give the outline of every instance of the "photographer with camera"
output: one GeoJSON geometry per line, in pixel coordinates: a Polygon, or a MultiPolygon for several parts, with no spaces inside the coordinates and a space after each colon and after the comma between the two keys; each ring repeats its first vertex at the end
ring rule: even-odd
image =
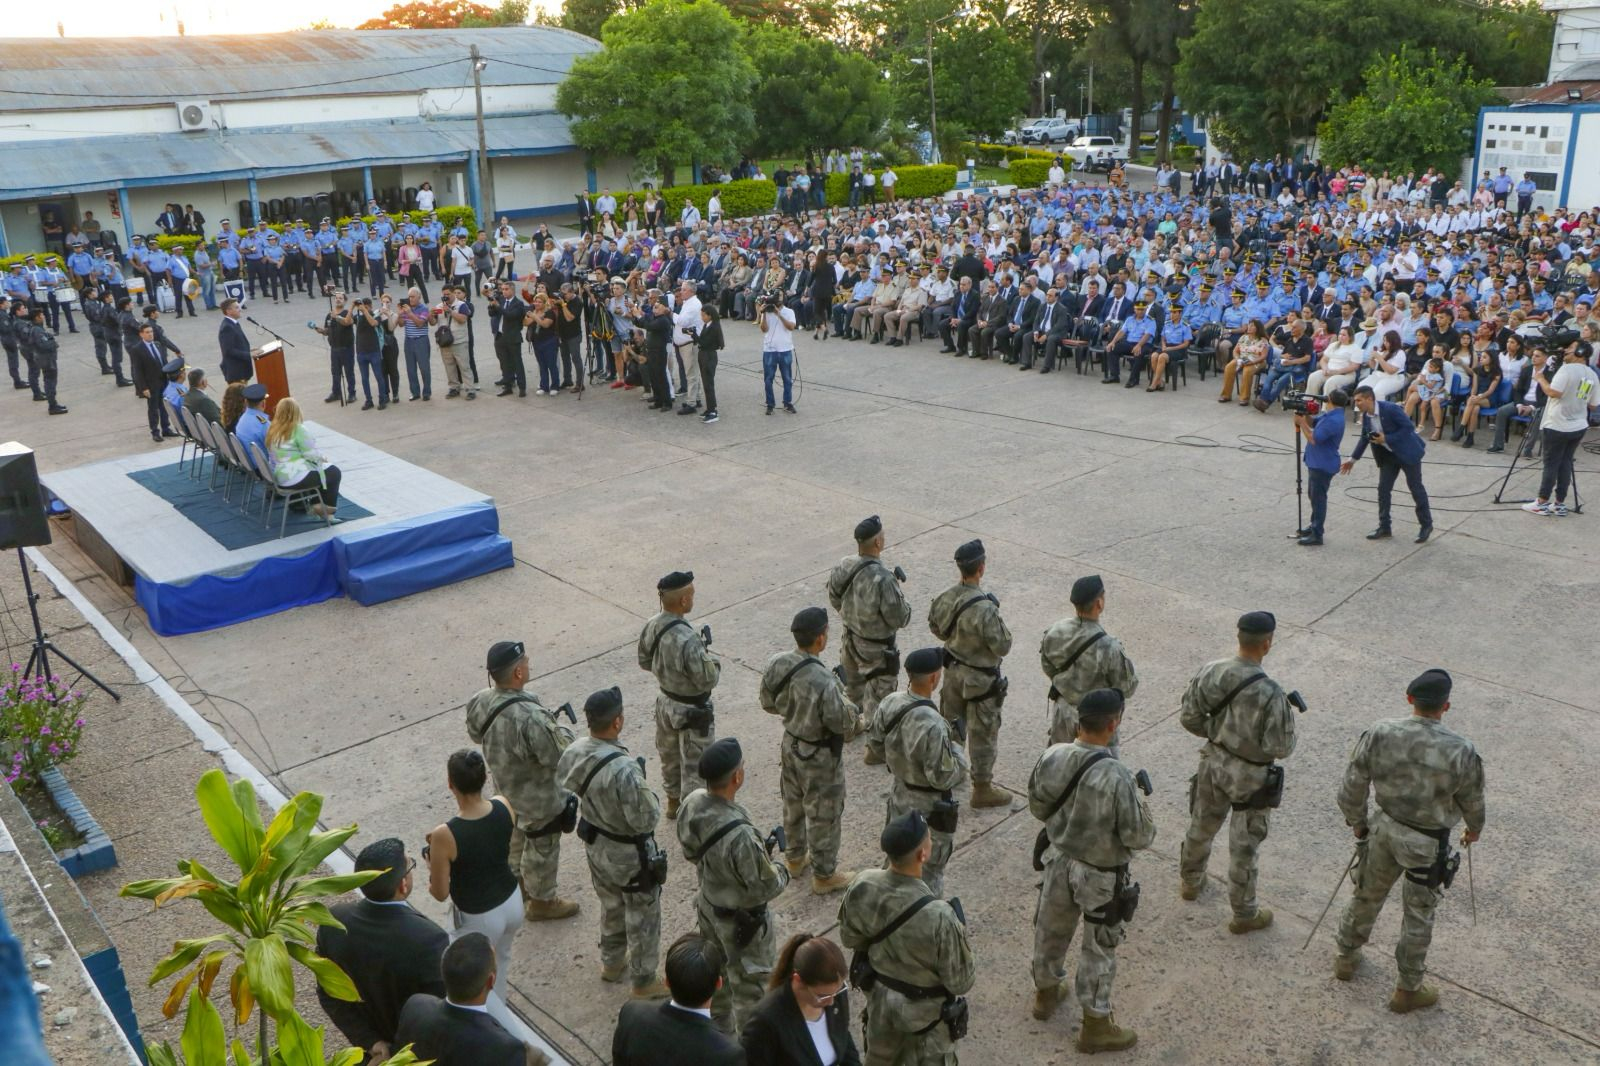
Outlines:
{"type": "Polygon", "coordinates": [[[354,327],[352,312],[346,305],[347,296],[343,291],[335,290],[330,284],[324,294],[330,296],[332,303],[321,327],[308,323],[312,329],[327,338],[330,352],[331,392],[325,399],[326,404],[341,400],[341,379],[343,380],[346,402],[353,403],[355,399],[355,366],[354,327]]]}
{"type": "Polygon", "coordinates": [[[364,400],[362,410],[373,409],[372,385],[368,373],[377,378],[378,398],[378,410],[386,409],[390,399],[389,383],[383,364],[384,326],[374,311],[372,299],[367,297],[355,301],[352,318],[355,356],[360,368],[364,400]]]}
{"type": "Polygon", "coordinates": [[[647,387],[650,395],[650,410],[667,411],[672,410],[667,354],[673,331],[673,320],[665,297],[658,292],[651,297],[647,309],[643,309],[631,302],[628,309],[631,323],[644,333],[645,370],[647,387]]]}
{"type": "Polygon", "coordinates": [[[441,301],[429,311],[429,321],[434,327],[434,340],[438,345],[448,382],[447,399],[458,397],[464,392],[468,400],[476,399],[477,383],[469,352],[473,307],[467,300],[466,285],[447,284],[442,290],[441,301]]]}
{"type": "Polygon", "coordinates": [[[772,415],[774,408],[774,376],[781,371],[783,384],[783,405],[785,412],[797,413],[792,401],[793,367],[793,332],[796,327],[795,313],[783,304],[780,292],[769,289],[761,293],[757,307],[757,326],[762,331],[763,375],[767,415],[772,415]]]}
{"type": "Polygon", "coordinates": [[[1298,544],[1302,546],[1321,546],[1323,542],[1329,488],[1333,476],[1339,473],[1341,464],[1340,448],[1345,426],[1344,410],[1349,404],[1348,394],[1341,388],[1335,388],[1326,396],[1327,410],[1320,410],[1316,400],[1301,393],[1286,394],[1283,405],[1294,411],[1294,427],[1306,442],[1303,459],[1307,469],[1308,493],[1311,503],[1311,519],[1309,525],[1299,530],[1298,544]]]}
{"type": "Polygon", "coordinates": [[[1575,339],[1564,345],[1562,365],[1549,382],[1536,373],[1533,382],[1548,397],[1541,426],[1544,445],[1544,468],[1537,500],[1523,505],[1523,509],[1540,516],[1566,516],[1568,512],[1565,501],[1573,478],[1575,453],[1589,427],[1588,411],[1600,405],[1600,379],[1588,363],[1595,353],[1590,342],[1575,339]]]}

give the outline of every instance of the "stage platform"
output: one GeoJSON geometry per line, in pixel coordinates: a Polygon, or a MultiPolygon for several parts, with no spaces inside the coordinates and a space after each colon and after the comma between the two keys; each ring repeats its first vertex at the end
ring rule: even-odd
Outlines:
{"type": "Polygon", "coordinates": [[[155,633],[170,635],[213,629],[344,594],[366,606],[513,566],[512,543],[499,533],[498,514],[492,498],[317,424],[307,423],[308,430],[343,475],[337,525],[329,527],[313,515],[290,514],[287,536],[277,537],[282,503],[274,511],[270,529],[262,528],[259,488],[251,515],[241,517],[237,504],[241,490],[235,482],[232,504],[223,502],[221,486],[210,492],[210,460],[199,480],[177,470],[178,447],[42,475],[42,484],[71,511],[71,533],[90,556],[114,578],[131,585],[155,633]]]}

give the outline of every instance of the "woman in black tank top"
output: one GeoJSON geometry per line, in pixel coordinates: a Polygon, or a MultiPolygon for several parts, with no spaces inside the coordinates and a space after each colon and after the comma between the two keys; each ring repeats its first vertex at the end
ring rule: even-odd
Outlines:
{"type": "Polygon", "coordinates": [[[509,848],[515,820],[504,798],[485,799],[482,794],[488,770],[481,754],[471,749],[455,752],[448,761],[449,788],[461,812],[429,834],[430,893],[439,901],[449,900],[457,911],[469,916],[492,911],[518,890],[518,882],[509,865],[509,848]]]}

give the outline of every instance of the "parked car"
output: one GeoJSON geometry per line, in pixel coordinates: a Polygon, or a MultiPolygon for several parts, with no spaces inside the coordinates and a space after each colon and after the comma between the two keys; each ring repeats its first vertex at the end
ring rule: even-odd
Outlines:
{"type": "Polygon", "coordinates": [[[1024,143],[1050,144],[1070,142],[1081,135],[1081,129],[1078,123],[1057,117],[1038,119],[1022,131],[1024,143]]]}
{"type": "Polygon", "coordinates": [[[1038,119],[1026,121],[1016,128],[1005,131],[1001,138],[1001,143],[1008,145],[1018,145],[1027,142],[1027,132],[1034,124],[1044,120],[1038,119]]]}
{"type": "Polygon", "coordinates": [[[1112,159],[1126,162],[1128,158],[1125,146],[1121,145],[1112,136],[1098,135],[1077,136],[1061,153],[1070,158],[1074,166],[1081,169],[1090,169],[1092,163],[1099,162],[1108,165],[1112,159]]]}

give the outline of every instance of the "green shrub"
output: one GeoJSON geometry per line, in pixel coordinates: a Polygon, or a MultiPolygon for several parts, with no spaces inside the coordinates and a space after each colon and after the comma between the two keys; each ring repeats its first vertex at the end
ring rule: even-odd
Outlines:
{"type": "MultiPolygon", "coordinates": [[[[720,192],[723,216],[730,218],[741,218],[770,213],[773,209],[777,192],[775,182],[765,179],[745,179],[724,183],[672,186],[658,190],[664,204],[664,217],[669,220],[677,220],[686,199],[694,202],[704,217],[712,192],[720,192]]],[[[630,192],[639,193],[637,189],[612,190],[619,202],[630,192]]],[[[599,193],[589,193],[591,203],[598,199],[599,193]]],[[[643,196],[639,195],[639,200],[642,212],[643,196]]]]}
{"type": "Polygon", "coordinates": [[[1017,159],[1010,164],[1009,171],[1011,181],[1019,187],[1033,188],[1042,186],[1047,182],[1051,159],[1017,159]]]}
{"type": "Polygon", "coordinates": [[[1199,152],[1198,146],[1190,144],[1183,144],[1173,147],[1172,156],[1175,164],[1186,166],[1192,165],[1198,156],[1199,152]]]}
{"type": "MultiPolygon", "coordinates": [[[[896,199],[918,198],[939,195],[954,188],[957,168],[954,164],[937,164],[900,167],[895,168],[896,177],[896,199]]],[[[835,206],[847,205],[849,201],[849,174],[834,173],[827,176],[827,204],[835,206]]],[[[881,172],[874,169],[873,173],[881,179],[881,172]]]]}

